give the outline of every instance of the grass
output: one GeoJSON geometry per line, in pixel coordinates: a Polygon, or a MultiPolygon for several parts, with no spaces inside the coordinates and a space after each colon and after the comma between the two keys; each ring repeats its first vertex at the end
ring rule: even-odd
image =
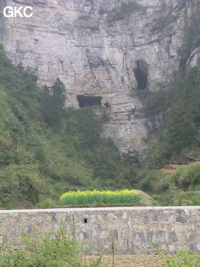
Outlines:
{"type": "Polygon", "coordinates": [[[181,266],[188,267],[196,267],[200,266],[200,255],[199,255],[194,252],[188,252],[184,250],[181,250],[174,255],[175,256],[169,255],[165,255],[161,253],[159,254],[163,259],[164,260],[163,262],[165,266],[170,267],[183,267],[181,266]]]}

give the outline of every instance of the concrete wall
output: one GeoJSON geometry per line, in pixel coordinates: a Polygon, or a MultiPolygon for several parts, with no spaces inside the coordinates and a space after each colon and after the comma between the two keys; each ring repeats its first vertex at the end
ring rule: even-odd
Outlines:
{"type": "Polygon", "coordinates": [[[163,252],[173,252],[178,249],[187,248],[200,254],[200,207],[137,207],[93,208],[59,209],[37,210],[26,210],[0,211],[0,242],[1,246],[5,242],[9,243],[13,240],[16,247],[20,245],[19,237],[24,231],[28,233],[35,231],[51,231],[58,228],[62,220],[71,234],[75,224],[77,239],[90,248],[92,254],[98,254],[98,250],[105,250],[105,254],[110,254],[112,240],[114,240],[115,248],[115,254],[134,254],[151,253],[155,250],[152,247],[152,242],[156,242],[163,252]],[[73,217],[75,222],[73,225],[73,217]]]}

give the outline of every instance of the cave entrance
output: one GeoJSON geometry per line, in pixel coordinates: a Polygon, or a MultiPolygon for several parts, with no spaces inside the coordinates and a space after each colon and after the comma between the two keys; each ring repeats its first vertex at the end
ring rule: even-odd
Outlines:
{"type": "Polygon", "coordinates": [[[102,97],[98,96],[91,96],[79,95],[78,94],[77,99],[79,103],[80,108],[82,108],[86,106],[94,106],[96,105],[101,106],[101,103],[102,97]]]}
{"type": "Polygon", "coordinates": [[[147,82],[148,82],[147,78],[148,74],[146,62],[142,60],[138,60],[137,62],[137,66],[134,70],[134,74],[138,85],[138,89],[140,90],[144,90],[147,86],[147,82]]]}

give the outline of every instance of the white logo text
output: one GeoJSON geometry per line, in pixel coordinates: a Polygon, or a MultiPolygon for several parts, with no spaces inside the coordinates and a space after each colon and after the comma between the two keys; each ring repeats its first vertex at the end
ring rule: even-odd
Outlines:
{"type": "Polygon", "coordinates": [[[22,7],[14,7],[8,6],[4,8],[3,12],[4,16],[8,18],[13,17],[24,17],[28,18],[32,17],[33,13],[30,11],[33,11],[33,8],[29,6],[25,7],[21,6],[22,7]]]}

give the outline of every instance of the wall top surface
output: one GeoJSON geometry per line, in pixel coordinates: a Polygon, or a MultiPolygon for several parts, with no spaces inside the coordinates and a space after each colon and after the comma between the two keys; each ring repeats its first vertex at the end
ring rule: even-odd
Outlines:
{"type": "Polygon", "coordinates": [[[42,213],[47,212],[45,213],[60,212],[64,212],[62,213],[68,212],[66,213],[73,212],[83,212],[90,211],[88,212],[99,211],[99,212],[106,211],[142,211],[147,210],[151,211],[164,210],[200,210],[200,206],[165,206],[161,207],[155,206],[157,207],[105,207],[85,208],[70,208],[50,209],[37,209],[17,210],[0,210],[0,214],[9,213],[42,213]]]}

